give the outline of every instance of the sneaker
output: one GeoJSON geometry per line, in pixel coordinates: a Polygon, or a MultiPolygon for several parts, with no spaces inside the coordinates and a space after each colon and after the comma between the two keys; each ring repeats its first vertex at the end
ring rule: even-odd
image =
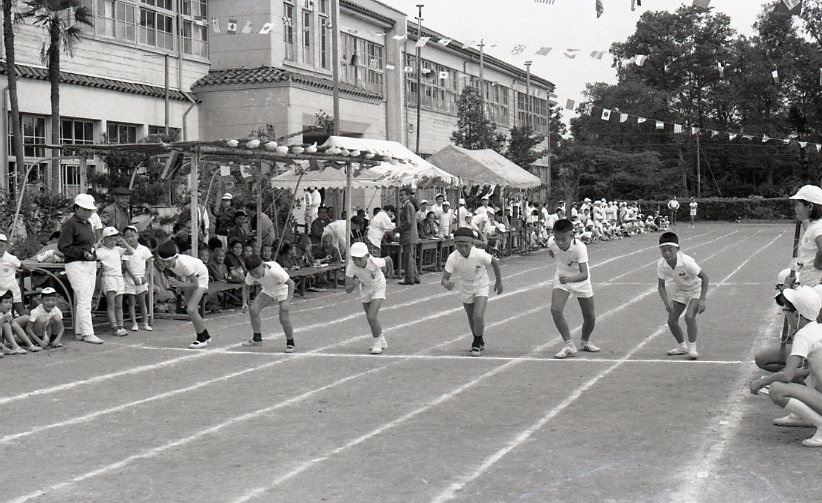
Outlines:
{"type": "Polygon", "coordinates": [[[190,350],[191,349],[199,349],[204,348],[208,346],[208,338],[207,340],[199,341],[201,340],[196,340],[189,345],[190,350]]]}
{"type": "Polygon", "coordinates": [[[62,343],[58,342],[52,342],[51,345],[52,348],[59,348],[63,346],[62,343]]]}
{"type": "Polygon", "coordinates": [[[25,354],[28,352],[26,350],[20,347],[18,347],[18,348],[10,350],[11,351],[6,354],[15,355],[20,355],[25,354]]]}
{"type": "Polygon", "coordinates": [[[374,340],[371,348],[370,351],[371,354],[380,354],[383,352],[382,345],[379,339],[379,338],[375,340],[374,340]]]}
{"type": "Polygon", "coordinates": [[[477,346],[472,346],[470,352],[471,356],[478,357],[476,356],[481,356],[483,347],[477,346]]]}
{"type": "Polygon", "coordinates": [[[258,347],[262,346],[263,342],[262,340],[258,341],[251,339],[253,340],[246,341],[241,344],[244,347],[258,347]]]}
{"type": "Polygon", "coordinates": [[[557,353],[553,356],[557,359],[564,359],[576,356],[577,350],[574,346],[565,346],[557,353]]]}
{"type": "Polygon", "coordinates": [[[95,344],[101,344],[104,342],[99,338],[93,334],[89,335],[81,335],[77,336],[78,340],[88,343],[95,344]]]}
{"type": "Polygon", "coordinates": [[[818,428],[815,434],[810,438],[806,439],[801,442],[803,446],[810,447],[822,447],[822,428],[818,428]]]}
{"type": "Polygon", "coordinates": [[[148,331],[153,331],[153,329],[150,325],[146,324],[145,324],[142,326],[143,330],[148,331]]]}
{"type": "Polygon", "coordinates": [[[382,349],[386,349],[388,348],[388,344],[384,336],[381,335],[379,338],[380,346],[381,344],[382,349]]]}
{"type": "Polygon", "coordinates": [[[699,355],[696,349],[690,349],[688,352],[688,359],[691,360],[697,360],[699,357],[699,355]]]}
{"type": "Polygon", "coordinates": [[[589,342],[584,342],[581,348],[582,351],[597,353],[601,351],[601,349],[595,345],[589,342]]]}
{"type": "Polygon", "coordinates": [[[129,335],[128,334],[128,332],[123,327],[119,327],[115,328],[113,326],[112,331],[113,335],[120,337],[129,335]]]}
{"type": "Polygon", "coordinates": [[[137,331],[139,330],[138,323],[137,325],[136,323],[132,325],[130,329],[132,331],[137,331]]]}
{"type": "Polygon", "coordinates": [[[687,353],[688,353],[688,349],[685,347],[679,346],[677,346],[672,349],[667,351],[666,355],[671,356],[683,355],[687,353]]]}
{"type": "Polygon", "coordinates": [[[791,413],[786,416],[781,417],[773,420],[773,424],[777,426],[788,427],[808,427],[812,426],[812,425],[793,413],[791,413]]]}
{"type": "Polygon", "coordinates": [[[30,346],[28,346],[27,349],[30,352],[37,352],[41,350],[40,346],[32,345],[30,346]]]}
{"type": "Polygon", "coordinates": [[[295,346],[292,342],[291,344],[287,344],[285,349],[284,352],[287,353],[293,353],[295,350],[295,346]]]}

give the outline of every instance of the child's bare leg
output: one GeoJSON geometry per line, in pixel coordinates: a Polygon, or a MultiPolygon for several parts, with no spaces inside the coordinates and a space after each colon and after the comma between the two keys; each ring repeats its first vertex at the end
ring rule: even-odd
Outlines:
{"type": "Polygon", "coordinates": [[[551,312],[554,323],[562,338],[567,343],[571,341],[571,337],[570,330],[564,316],[564,309],[569,296],[569,292],[558,288],[554,288],[552,293],[551,312]]]}
{"type": "Polygon", "coordinates": [[[690,299],[684,316],[686,325],[688,340],[691,343],[695,343],[697,339],[697,332],[698,332],[696,320],[698,307],[698,299],[690,299]]]}
{"type": "Polygon", "coordinates": [[[672,309],[668,317],[668,325],[671,332],[676,341],[680,345],[684,343],[684,336],[679,323],[679,318],[686,308],[685,305],[675,301],[671,301],[672,309]]]}
{"type": "Polygon", "coordinates": [[[594,302],[593,296],[588,298],[578,298],[578,300],[581,310],[583,318],[583,322],[581,332],[581,341],[584,346],[590,339],[590,337],[595,327],[596,321],[594,302]]]}
{"type": "Polygon", "coordinates": [[[112,329],[116,331],[118,326],[117,321],[115,300],[117,296],[115,291],[106,291],[107,315],[112,329]]]}
{"type": "Polygon", "coordinates": [[[118,294],[115,298],[115,314],[118,328],[122,328],[123,326],[123,294],[118,294]]]}
{"type": "Polygon", "coordinates": [[[195,288],[191,289],[186,289],[185,293],[186,301],[186,311],[190,318],[198,336],[205,331],[205,325],[199,311],[199,305],[203,295],[206,291],[205,288],[195,288]]]}
{"type": "Polygon", "coordinates": [[[136,310],[136,296],[133,294],[125,294],[123,295],[125,303],[128,305],[128,310],[131,322],[133,325],[137,325],[136,310]]]}
{"type": "Polygon", "coordinates": [[[484,314],[486,309],[488,297],[484,296],[475,296],[474,298],[472,318],[473,318],[472,331],[477,337],[482,338],[484,335],[484,314]]]}
{"type": "Polygon", "coordinates": [[[280,306],[279,317],[280,323],[284,331],[285,336],[288,343],[293,344],[293,327],[290,320],[290,310],[289,308],[290,304],[286,301],[280,301],[279,306],[280,306]]]}
{"type": "Polygon", "coordinates": [[[51,340],[47,322],[37,320],[29,323],[33,323],[32,327],[33,337],[40,339],[40,346],[47,346],[51,340]]]}
{"type": "MultiPolygon", "coordinates": [[[[141,292],[136,295],[135,299],[138,305],[144,325],[149,325],[149,317],[146,299],[147,292],[141,292]]],[[[134,308],[132,306],[132,316],[134,320],[134,323],[137,323],[134,312],[134,308]]]]}
{"type": "Polygon", "coordinates": [[[469,326],[473,336],[476,337],[476,334],[474,324],[474,304],[463,303],[463,305],[467,315],[469,326]]]}
{"type": "Polygon", "coordinates": [[[32,340],[28,336],[24,329],[16,321],[12,321],[10,325],[14,335],[19,340],[21,344],[26,345],[27,349],[31,349],[36,346],[32,343],[32,340]]]}
{"type": "Polygon", "coordinates": [[[371,301],[363,304],[363,306],[372,335],[373,338],[379,338],[382,334],[382,330],[378,315],[383,299],[372,299],[371,301]]]}
{"type": "Polygon", "coordinates": [[[65,330],[63,322],[61,319],[55,319],[50,322],[50,327],[46,327],[47,333],[51,333],[53,336],[51,343],[52,347],[58,347],[62,346],[61,341],[63,334],[65,330]]]}
{"type": "Polygon", "coordinates": [[[17,350],[21,349],[16,340],[11,327],[10,323],[3,323],[2,327],[3,335],[8,343],[9,348],[12,350],[17,350]]]}

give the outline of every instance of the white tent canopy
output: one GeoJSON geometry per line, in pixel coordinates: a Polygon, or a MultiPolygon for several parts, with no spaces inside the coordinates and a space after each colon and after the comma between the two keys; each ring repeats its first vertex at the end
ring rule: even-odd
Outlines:
{"type": "Polygon", "coordinates": [[[521,189],[538,187],[541,183],[540,178],[523,169],[495,151],[490,149],[478,150],[470,150],[452,145],[448,145],[432,156],[430,161],[444,170],[469,182],[503,186],[521,189]]]}

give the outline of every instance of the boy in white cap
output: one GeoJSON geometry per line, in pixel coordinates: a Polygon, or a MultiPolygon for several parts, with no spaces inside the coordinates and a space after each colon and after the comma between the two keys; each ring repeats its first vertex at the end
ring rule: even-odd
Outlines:
{"type": "Polygon", "coordinates": [[[465,199],[460,198],[458,202],[458,207],[456,212],[457,220],[457,228],[470,228],[470,224],[471,212],[466,208],[465,203],[466,205],[465,199]]]}
{"type": "Polygon", "coordinates": [[[24,268],[22,262],[14,255],[8,252],[8,240],[5,234],[0,233],[0,291],[11,290],[13,297],[13,306],[19,315],[28,314],[22,301],[22,294],[16,276],[17,271],[24,268]]]}
{"type": "Polygon", "coordinates": [[[24,321],[21,316],[17,321],[25,330],[30,339],[36,342],[43,348],[50,347],[57,348],[62,346],[61,340],[64,333],[63,315],[61,311],[56,305],[58,298],[57,292],[52,287],[47,287],[42,290],[40,294],[40,304],[33,309],[24,321]]]}
{"type": "Polygon", "coordinates": [[[438,237],[445,238],[451,235],[454,218],[450,208],[450,204],[446,199],[442,203],[441,210],[438,216],[438,237]]]}
{"type": "Polygon", "coordinates": [[[149,249],[138,241],[139,234],[135,226],[127,226],[123,233],[127,243],[134,250],[133,254],[127,256],[125,260],[124,281],[124,294],[128,301],[129,312],[132,323],[131,330],[136,332],[138,328],[136,313],[136,307],[138,304],[143,321],[143,330],[151,331],[146,300],[148,288],[148,281],[146,275],[146,271],[153,266],[153,255],[149,249]]]}
{"type": "Polygon", "coordinates": [[[485,251],[473,246],[475,238],[474,233],[471,229],[461,228],[455,231],[454,235],[456,250],[450,254],[446,262],[441,281],[441,285],[449,291],[454,289],[455,284],[451,279],[452,275],[456,275],[460,281],[460,287],[461,299],[466,312],[473,339],[470,352],[472,356],[480,356],[484,348],[484,315],[488,299],[490,283],[486,266],[491,265],[494,271],[495,279],[494,291],[500,295],[503,291],[502,279],[498,261],[485,251]]]}
{"type": "Polygon", "coordinates": [[[691,257],[680,252],[678,237],[674,232],[664,232],[659,239],[659,246],[662,257],[657,263],[658,291],[668,313],[668,325],[677,343],[676,347],[666,353],[670,356],[687,354],[689,359],[696,360],[699,356],[696,348],[697,330],[696,316],[704,312],[709,280],[707,275],[691,257]],[[686,346],[678,319],[683,313],[687,329],[688,342],[686,346]],[[670,294],[665,286],[670,286],[670,294]]]}
{"type": "Polygon", "coordinates": [[[814,426],[818,429],[812,437],[802,441],[802,445],[809,447],[822,447],[822,393],[818,390],[822,376],[822,326],[816,321],[822,306],[822,299],[815,290],[804,285],[795,290],[784,289],[785,307],[799,314],[799,331],[795,334],[793,344],[784,370],[761,378],[752,382],[750,388],[752,393],[768,394],[773,402],[792,414],[788,416],[776,419],[774,423],[779,426],[814,426]],[[793,380],[805,377],[805,384],[799,384],[793,380]],[[803,368],[806,361],[808,368],[803,368]]]}
{"type": "Polygon", "coordinates": [[[345,292],[350,293],[359,285],[360,301],[365,312],[372,336],[371,354],[381,354],[388,346],[387,342],[382,333],[382,328],[378,318],[379,311],[385,299],[386,282],[383,270],[386,266],[385,259],[371,256],[365,243],[358,242],[351,245],[350,250],[350,260],[346,267],[345,292]]]}
{"type": "Polygon", "coordinates": [[[113,334],[119,336],[129,335],[123,325],[123,307],[122,302],[125,289],[123,274],[123,270],[127,267],[128,255],[132,255],[134,251],[114,227],[105,227],[102,233],[102,246],[97,249],[97,257],[102,266],[102,289],[106,296],[107,312],[113,334]]]}
{"type": "Polygon", "coordinates": [[[200,259],[191,256],[178,254],[177,247],[173,241],[167,241],[159,246],[157,250],[158,260],[158,266],[170,270],[178,279],[169,278],[169,284],[183,290],[186,307],[186,311],[190,318],[196,334],[196,340],[189,345],[189,349],[201,349],[207,347],[210,337],[199,311],[200,301],[208,289],[209,276],[207,268],[200,259]]]}
{"type": "Polygon", "coordinates": [[[256,347],[262,345],[262,340],[260,313],[267,307],[275,302],[279,304],[279,320],[286,338],[285,353],[291,353],[295,351],[295,345],[293,337],[293,329],[290,319],[290,305],[295,289],[295,284],[288,274],[278,263],[273,261],[265,262],[258,255],[254,254],[246,258],[245,264],[248,271],[245,277],[242,292],[242,305],[243,311],[249,310],[252,332],[252,339],[241,344],[246,347],[256,347]],[[261,289],[249,308],[248,302],[250,290],[255,285],[260,285],[261,289]]]}

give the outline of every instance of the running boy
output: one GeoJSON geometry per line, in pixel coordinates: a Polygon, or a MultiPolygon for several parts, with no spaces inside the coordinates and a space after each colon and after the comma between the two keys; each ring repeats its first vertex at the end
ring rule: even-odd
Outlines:
{"type": "Polygon", "coordinates": [[[351,258],[346,268],[345,277],[345,287],[346,293],[351,293],[358,284],[360,298],[372,335],[372,341],[371,354],[381,354],[388,346],[387,342],[382,333],[382,328],[378,318],[378,313],[385,298],[386,288],[386,281],[383,271],[386,266],[385,259],[371,256],[366,243],[358,242],[351,245],[349,253],[351,258]]]}
{"type": "Polygon", "coordinates": [[[128,226],[123,233],[127,243],[135,252],[125,258],[124,294],[128,302],[129,313],[132,322],[131,331],[138,331],[136,312],[136,304],[139,307],[143,322],[143,330],[152,331],[149,320],[146,298],[148,288],[146,272],[152,266],[153,256],[148,248],[138,242],[139,235],[136,227],[128,226]]]}
{"type": "Polygon", "coordinates": [[[43,348],[50,347],[57,348],[62,346],[61,340],[64,333],[63,315],[61,311],[56,305],[58,298],[56,291],[51,286],[43,289],[40,295],[40,304],[31,310],[25,328],[26,332],[30,339],[36,342],[43,348]]]}
{"type": "Polygon", "coordinates": [[[97,249],[97,257],[102,265],[102,288],[106,295],[107,312],[113,334],[117,336],[124,336],[129,335],[123,325],[123,309],[122,302],[125,289],[123,274],[124,264],[127,260],[126,255],[133,255],[133,250],[120,235],[115,227],[105,227],[102,232],[102,246],[97,249]]]}
{"type": "Polygon", "coordinates": [[[494,271],[495,279],[494,291],[500,295],[503,291],[502,279],[498,261],[485,251],[473,246],[475,238],[474,233],[470,228],[461,227],[457,229],[454,234],[456,250],[449,255],[441,281],[441,285],[448,290],[452,290],[456,284],[450,280],[453,273],[459,277],[461,297],[473,338],[471,349],[471,356],[480,356],[484,348],[484,316],[488,298],[490,282],[486,266],[491,265],[494,271]]]}
{"type": "Polygon", "coordinates": [[[696,316],[704,312],[709,280],[707,275],[691,257],[680,252],[677,234],[669,231],[663,233],[658,240],[662,258],[657,262],[658,291],[668,313],[668,325],[677,343],[676,347],[666,353],[670,356],[687,354],[689,359],[696,360],[699,356],[696,348],[697,332],[696,316]],[[689,343],[686,345],[678,319],[684,311],[689,343]],[[666,284],[671,287],[670,297],[666,288],[666,284]]]}
{"type": "Polygon", "coordinates": [[[583,317],[583,323],[581,331],[581,350],[589,352],[599,352],[600,348],[589,342],[596,320],[592,284],[589,276],[587,246],[575,237],[573,223],[566,219],[560,219],[554,225],[552,235],[548,242],[549,255],[556,260],[556,269],[553,281],[551,312],[554,323],[564,342],[563,348],[555,356],[558,360],[576,356],[577,349],[571,337],[570,330],[564,315],[564,308],[571,293],[577,297],[583,317]]]}
{"type": "Polygon", "coordinates": [[[169,284],[182,289],[187,312],[195,329],[197,339],[188,346],[192,349],[207,348],[210,337],[199,311],[199,304],[208,287],[208,271],[206,266],[197,258],[186,255],[178,255],[176,244],[172,241],[167,241],[158,247],[158,266],[169,269],[178,279],[169,278],[169,284]]]}
{"type": "Polygon", "coordinates": [[[294,281],[290,279],[286,271],[277,263],[273,261],[264,262],[260,256],[254,254],[246,258],[245,263],[248,270],[242,289],[242,307],[243,311],[249,310],[253,334],[252,339],[241,344],[246,347],[262,346],[262,340],[260,314],[262,310],[275,302],[279,303],[279,319],[286,338],[286,353],[294,352],[295,346],[289,312],[290,302],[293,297],[295,286],[294,281]],[[257,295],[249,309],[248,302],[250,289],[256,284],[261,286],[261,290],[257,295]]]}

